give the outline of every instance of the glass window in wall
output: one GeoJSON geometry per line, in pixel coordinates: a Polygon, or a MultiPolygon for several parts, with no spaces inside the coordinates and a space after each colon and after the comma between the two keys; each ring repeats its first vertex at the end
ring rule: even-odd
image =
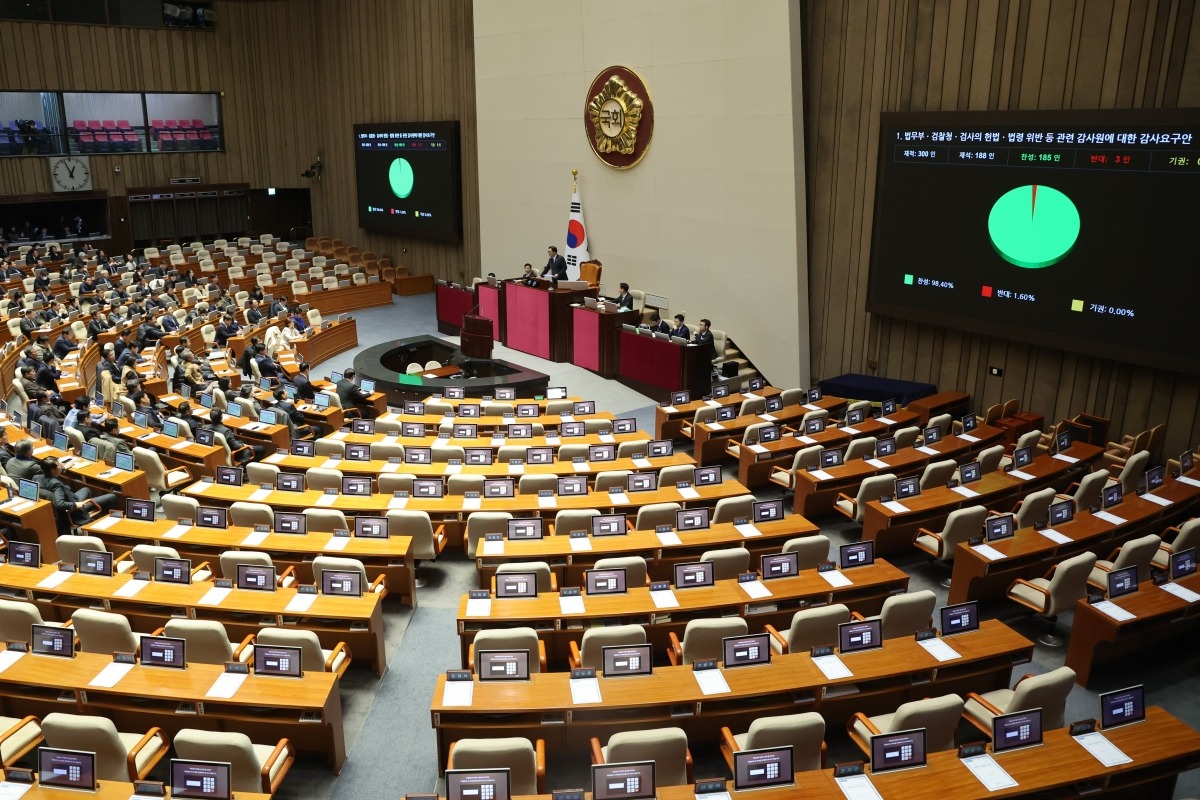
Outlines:
{"type": "Polygon", "coordinates": [[[71,151],[84,154],[134,152],[144,152],[148,149],[141,93],[68,92],[63,94],[65,118],[67,122],[71,151]]]}
{"type": "Polygon", "coordinates": [[[167,152],[189,150],[222,150],[219,103],[218,95],[214,93],[193,94],[183,93],[146,94],[146,111],[152,148],[155,152],[167,152]]]}
{"type": "Polygon", "coordinates": [[[45,155],[62,153],[62,117],[57,94],[48,92],[0,92],[0,156],[45,155]]]}

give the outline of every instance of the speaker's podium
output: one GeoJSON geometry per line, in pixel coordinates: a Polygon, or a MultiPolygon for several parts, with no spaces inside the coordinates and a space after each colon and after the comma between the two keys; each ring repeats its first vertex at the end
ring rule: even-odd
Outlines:
{"type": "Polygon", "coordinates": [[[545,280],[538,279],[533,287],[512,280],[504,284],[503,297],[505,324],[503,332],[503,342],[507,347],[555,362],[569,362],[572,357],[572,305],[584,302],[585,297],[595,297],[598,290],[590,288],[583,282],[564,282],[557,285],[545,280]]]}
{"type": "Polygon", "coordinates": [[[462,317],[461,340],[461,350],[464,356],[477,359],[491,359],[493,346],[493,324],[491,319],[473,314],[467,314],[462,317]]]}

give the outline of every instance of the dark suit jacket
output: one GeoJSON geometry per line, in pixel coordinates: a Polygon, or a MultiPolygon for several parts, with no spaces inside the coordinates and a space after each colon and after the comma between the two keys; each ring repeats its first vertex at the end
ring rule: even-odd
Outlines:
{"type": "Polygon", "coordinates": [[[661,320],[656,324],[647,324],[650,331],[657,333],[664,333],[668,334],[672,331],[669,325],[665,320],[661,320]]]}
{"type": "Polygon", "coordinates": [[[710,358],[715,358],[715,347],[713,337],[711,331],[696,332],[694,340],[696,344],[707,347],[707,352],[710,358]]]}
{"type": "Polygon", "coordinates": [[[686,339],[691,339],[690,329],[685,325],[681,325],[677,328],[670,329],[669,334],[674,337],[680,337],[686,339]]]}
{"type": "Polygon", "coordinates": [[[559,280],[565,280],[568,278],[567,271],[567,265],[564,257],[560,254],[557,254],[549,259],[541,274],[542,277],[548,277],[559,280]]]}
{"type": "Polygon", "coordinates": [[[615,304],[622,310],[632,310],[634,307],[634,300],[631,294],[626,293],[617,295],[614,299],[615,304]]]}
{"type": "Polygon", "coordinates": [[[302,374],[298,374],[293,378],[292,382],[296,390],[296,395],[298,399],[309,401],[315,400],[315,390],[308,376],[302,374]]]}

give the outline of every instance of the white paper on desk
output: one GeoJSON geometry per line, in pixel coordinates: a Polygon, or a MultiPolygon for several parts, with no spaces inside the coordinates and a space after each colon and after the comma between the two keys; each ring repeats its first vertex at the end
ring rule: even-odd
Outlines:
{"type": "Polygon", "coordinates": [[[539,495],[538,500],[538,508],[557,508],[557,501],[556,496],[543,496],[539,495]]]}
{"type": "Polygon", "coordinates": [[[973,550],[990,561],[999,560],[1004,558],[1005,554],[986,544],[973,545],[973,550]]]}
{"type": "Polygon", "coordinates": [[[810,470],[808,473],[818,480],[829,480],[833,478],[833,476],[827,472],[823,470],[810,470]]]}
{"type": "Polygon", "coordinates": [[[470,497],[472,498],[463,497],[461,504],[463,510],[479,510],[482,506],[482,497],[470,497]]]}
{"type": "Polygon", "coordinates": [[[404,509],[408,503],[409,497],[392,497],[388,503],[388,509],[404,509]]]}
{"type": "Polygon", "coordinates": [[[1039,531],[1039,533],[1057,544],[1065,544],[1071,542],[1071,538],[1051,528],[1044,528],[1039,531]]]}
{"type": "Polygon", "coordinates": [[[93,529],[106,530],[112,526],[122,518],[119,517],[108,516],[96,521],[89,526],[93,529]]]}
{"type": "Polygon", "coordinates": [[[1070,456],[1061,453],[1057,453],[1052,456],[1052,458],[1071,464],[1076,463],[1080,460],[1078,458],[1070,456]]]}
{"type": "Polygon", "coordinates": [[[492,602],[490,598],[468,598],[467,602],[466,615],[469,617],[485,617],[490,616],[492,602]]]}
{"type": "Polygon", "coordinates": [[[242,545],[251,546],[255,546],[264,542],[271,533],[268,531],[251,531],[241,542],[242,545]]]}
{"type": "Polygon", "coordinates": [[[192,526],[188,525],[175,524],[162,535],[162,539],[176,539],[180,538],[190,531],[192,526]]]}
{"type": "Polygon", "coordinates": [[[817,573],[822,578],[834,588],[840,588],[853,585],[853,581],[844,573],[838,570],[828,570],[817,573]]]}
{"type": "Polygon", "coordinates": [[[707,406],[712,407],[720,407],[721,403],[717,400],[708,400],[704,401],[707,406]]]}
{"type": "MultiPolygon", "coordinates": [[[[506,441],[503,437],[492,437],[490,445],[492,447],[497,447],[505,445],[506,441]]],[[[546,436],[548,443],[551,437],[546,436]]]]}
{"type": "Polygon", "coordinates": [[[1169,506],[1173,504],[1173,500],[1149,493],[1140,496],[1143,499],[1161,506],[1169,506]]]}
{"type": "Polygon", "coordinates": [[[706,423],[706,427],[710,430],[724,430],[724,426],[718,422],[706,423]]]}
{"type": "Polygon", "coordinates": [[[774,415],[767,413],[763,413],[758,415],[760,419],[765,421],[772,422],[778,419],[774,415]]]}
{"type": "Polygon", "coordinates": [[[1008,474],[1012,476],[1021,480],[1033,480],[1036,476],[1019,470],[1013,469],[1008,474]]]}
{"type": "Polygon", "coordinates": [[[676,488],[681,497],[685,499],[696,499],[700,496],[697,490],[693,487],[676,488]]]}
{"type": "Polygon", "coordinates": [[[134,430],[133,426],[120,426],[119,429],[119,434],[126,435],[130,433],[134,430]]]}
{"type": "Polygon", "coordinates": [[[1176,480],[1183,483],[1196,487],[1200,487],[1200,482],[1190,477],[1184,476],[1179,476],[1176,480]]]}
{"type": "Polygon", "coordinates": [[[988,791],[997,791],[1001,789],[1016,787],[1018,783],[987,753],[962,759],[961,763],[979,780],[988,791]]]}
{"type": "Polygon", "coordinates": [[[188,447],[191,443],[186,440],[178,441],[169,446],[171,450],[180,450],[188,447]]]}
{"type": "Polygon", "coordinates": [[[216,680],[207,691],[205,696],[215,698],[227,699],[231,698],[235,695],[242,684],[249,677],[247,674],[233,673],[223,673],[216,680]]]}
{"type": "Polygon", "coordinates": [[[499,556],[504,554],[505,543],[502,538],[501,540],[486,540],[482,542],[482,547],[481,551],[483,556],[499,556]]]}
{"type": "Polygon", "coordinates": [[[4,781],[0,781],[0,800],[17,800],[23,796],[26,792],[32,788],[33,783],[21,783],[4,781]]]}
{"type": "Polygon", "coordinates": [[[1112,767],[1120,764],[1131,763],[1132,759],[1104,736],[1101,732],[1093,732],[1078,736],[1072,737],[1105,767],[1112,767]]]}
{"type": "Polygon", "coordinates": [[[663,411],[668,414],[677,413],[677,409],[673,406],[670,405],[662,407],[663,411]]]}
{"type": "Polygon", "coordinates": [[[50,451],[54,449],[52,445],[45,445],[40,447],[34,448],[32,452],[35,455],[40,455],[43,453],[50,451]]]}
{"type": "Polygon", "coordinates": [[[200,598],[198,602],[199,605],[220,605],[224,600],[233,590],[229,588],[219,588],[215,587],[208,590],[205,595],[200,598]]]}
{"type": "Polygon", "coordinates": [[[321,507],[327,507],[335,504],[339,498],[339,494],[326,494],[322,493],[314,502],[314,506],[321,507]]]}
{"type": "Polygon", "coordinates": [[[15,651],[0,651],[0,671],[1,673],[25,655],[25,652],[15,651]]]}
{"type": "Polygon", "coordinates": [[[666,590],[650,591],[649,593],[653,603],[657,609],[670,608],[674,608],[679,607],[679,601],[672,590],[668,589],[666,590]]]}
{"type": "Polygon", "coordinates": [[[570,679],[569,683],[573,704],[577,705],[602,703],[602,698],[598,679],[594,678],[586,679],[570,679]]]}
{"type": "Polygon", "coordinates": [[[663,531],[661,532],[657,532],[656,535],[661,544],[669,546],[682,544],[681,540],[677,533],[673,531],[663,531]]]}
{"type": "Polygon", "coordinates": [[[135,580],[131,579],[114,591],[113,595],[116,597],[127,598],[135,596],[151,583],[149,580],[135,580]]]}
{"type": "Polygon", "coordinates": [[[731,690],[721,671],[717,669],[693,671],[692,673],[703,695],[707,696],[717,694],[729,693],[731,690]]]}
{"type": "Polygon", "coordinates": [[[509,463],[507,471],[507,474],[512,475],[522,475],[525,471],[523,463],[513,464],[509,463]]]}
{"type": "Polygon", "coordinates": [[[880,459],[876,458],[869,458],[871,459],[866,459],[866,463],[878,469],[885,469],[890,468],[890,465],[886,462],[880,459]]]}
{"type": "Polygon", "coordinates": [[[961,433],[963,434],[958,434],[958,438],[964,441],[971,443],[976,443],[981,440],[979,438],[972,435],[965,433],[961,433]]]}
{"type": "Polygon", "coordinates": [[[263,501],[270,497],[272,493],[272,489],[264,489],[260,488],[251,493],[248,500],[255,502],[263,501]]]}
{"type": "Polygon", "coordinates": [[[881,416],[876,418],[879,423],[888,424],[895,424],[894,420],[886,416],[881,416]]]}
{"type": "Polygon", "coordinates": [[[955,650],[941,638],[933,638],[920,641],[917,643],[931,655],[940,662],[943,662],[961,658],[961,654],[955,650]]]}
{"type": "Polygon", "coordinates": [[[1189,603],[1195,602],[1200,599],[1200,594],[1176,583],[1164,583],[1160,588],[1189,603]]]}
{"type": "Polygon", "coordinates": [[[914,448],[919,452],[929,455],[939,455],[940,453],[936,449],[922,445],[914,448]]]}
{"type": "Polygon", "coordinates": [[[837,655],[829,655],[825,656],[819,656],[812,659],[813,663],[820,669],[827,679],[834,680],[852,677],[853,673],[837,655]]]}
{"type": "Polygon", "coordinates": [[[773,596],[771,590],[760,580],[740,582],[738,585],[752,599],[759,599],[773,596]]]}
{"type": "Polygon", "coordinates": [[[272,464],[276,464],[282,462],[286,458],[286,454],[282,453],[275,453],[263,459],[264,463],[272,464]]]}
{"type": "Polygon", "coordinates": [[[322,551],[333,552],[345,550],[351,540],[349,536],[331,536],[322,547],[322,551]]]}
{"type": "MultiPolygon", "coordinates": [[[[399,440],[399,436],[394,434],[388,434],[383,437],[382,442],[386,444],[396,444],[399,440]]],[[[390,416],[393,419],[398,419],[397,415],[385,415],[385,418],[390,416]]]]}
{"type": "Polygon", "coordinates": [[[1119,622],[1135,619],[1136,615],[1117,605],[1111,601],[1105,600],[1092,604],[1093,608],[1119,622]]]}
{"type": "Polygon", "coordinates": [[[882,502],[882,504],[885,508],[894,513],[905,513],[910,511],[910,509],[899,501],[892,501],[882,502]]]}
{"type": "Polygon", "coordinates": [[[978,496],[979,493],[965,486],[953,486],[951,490],[959,494],[964,497],[970,498],[978,496]]]}
{"type": "Polygon", "coordinates": [[[768,448],[760,444],[755,443],[748,446],[748,449],[752,452],[759,454],[768,452],[768,448]]]}
{"type": "Polygon", "coordinates": [[[14,501],[9,501],[1,506],[7,513],[18,513],[32,506],[33,502],[22,499],[14,501]]]}
{"type": "Polygon", "coordinates": [[[572,465],[574,472],[578,473],[583,472],[591,472],[591,468],[589,463],[585,462],[573,462],[572,465]]]}
{"type": "Polygon", "coordinates": [[[581,595],[571,596],[564,596],[560,595],[559,599],[560,609],[560,613],[565,615],[572,614],[585,614],[585,609],[584,599],[581,595]]]}
{"type": "Polygon", "coordinates": [[[284,610],[288,612],[295,612],[300,613],[308,611],[315,602],[318,596],[315,594],[303,594],[297,593],[288,603],[284,610]]]}
{"type": "Polygon", "coordinates": [[[332,434],[329,438],[336,440],[343,440],[347,437],[348,433],[344,431],[339,431],[332,434]]]}
{"type": "Polygon", "coordinates": [[[446,463],[444,469],[443,474],[450,475],[460,474],[462,471],[462,464],[454,464],[446,463]]]}
{"type": "Polygon", "coordinates": [[[473,700],[474,681],[447,681],[444,686],[442,701],[442,707],[471,707],[473,700]]]}
{"type": "Polygon", "coordinates": [[[1102,520],[1114,525],[1118,526],[1126,524],[1128,520],[1106,511],[1100,511],[1093,514],[1094,517],[1102,520]]]}
{"type": "Polygon", "coordinates": [[[734,527],[737,532],[745,538],[750,538],[757,537],[762,535],[761,531],[759,531],[753,523],[744,523],[742,524],[736,524],[734,527]]]}
{"type": "Polygon", "coordinates": [[[816,440],[806,435],[802,435],[795,438],[799,441],[806,445],[811,445],[816,444],[816,440]]]}
{"type": "Polygon", "coordinates": [[[562,422],[574,422],[575,420],[574,416],[570,414],[564,414],[559,416],[562,422]]]}
{"type": "Polygon", "coordinates": [[[198,481],[190,486],[189,489],[190,493],[197,494],[203,494],[215,484],[211,481],[198,481]]]}
{"type": "Polygon", "coordinates": [[[614,436],[611,434],[600,433],[599,436],[599,440],[603,443],[614,443],[616,440],[614,436]]]}
{"type": "Polygon", "coordinates": [[[645,458],[633,458],[633,465],[638,468],[643,469],[652,467],[652,463],[649,459],[645,458]]]}
{"type": "Polygon", "coordinates": [[[109,663],[96,675],[89,681],[88,685],[104,688],[112,688],[135,666],[134,664],[114,663],[109,663]]]}
{"type": "Polygon", "coordinates": [[[847,777],[835,778],[835,782],[848,800],[883,800],[871,782],[868,775],[856,775],[847,777]]]}
{"type": "Polygon", "coordinates": [[[74,574],[73,572],[55,571],[50,574],[36,584],[36,588],[53,588],[58,586],[74,574]]]}
{"type": "Polygon", "coordinates": [[[630,501],[628,494],[622,491],[618,493],[609,493],[610,506],[611,504],[621,505],[628,504],[630,501]]]}
{"type": "Polygon", "coordinates": [[[577,552],[590,551],[593,549],[591,539],[587,537],[571,537],[569,540],[569,545],[572,552],[577,552]]]}
{"type": "Polygon", "coordinates": [[[336,459],[331,457],[321,464],[321,468],[328,469],[339,469],[342,464],[343,459],[336,459]]]}
{"type": "Polygon", "coordinates": [[[811,403],[807,403],[802,405],[803,408],[809,411],[815,411],[820,410],[820,407],[811,403]]]}

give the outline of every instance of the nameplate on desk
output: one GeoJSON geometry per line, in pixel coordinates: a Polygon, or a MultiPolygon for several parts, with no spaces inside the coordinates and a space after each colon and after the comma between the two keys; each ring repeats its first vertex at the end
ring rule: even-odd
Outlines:
{"type": "Polygon", "coordinates": [[[249,664],[247,663],[232,661],[227,661],[224,665],[224,673],[229,674],[233,674],[248,675],[250,671],[249,664]]]}
{"type": "Polygon", "coordinates": [[[447,670],[446,675],[448,681],[472,681],[472,673],[468,670],[447,670]]]}
{"type": "Polygon", "coordinates": [[[836,778],[850,777],[864,774],[864,762],[858,761],[856,762],[851,762],[835,764],[833,776],[836,778]]]}
{"type": "Polygon", "coordinates": [[[698,660],[693,662],[693,670],[696,671],[709,670],[716,669],[718,662],[714,659],[705,659],[703,660],[698,660]]]}
{"type": "Polygon", "coordinates": [[[700,779],[695,782],[695,795],[699,797],[707,795],[718,795],[727,792],[726,784],[726,780],[722,778],[716,778],[712,779],[700,779]]]}

